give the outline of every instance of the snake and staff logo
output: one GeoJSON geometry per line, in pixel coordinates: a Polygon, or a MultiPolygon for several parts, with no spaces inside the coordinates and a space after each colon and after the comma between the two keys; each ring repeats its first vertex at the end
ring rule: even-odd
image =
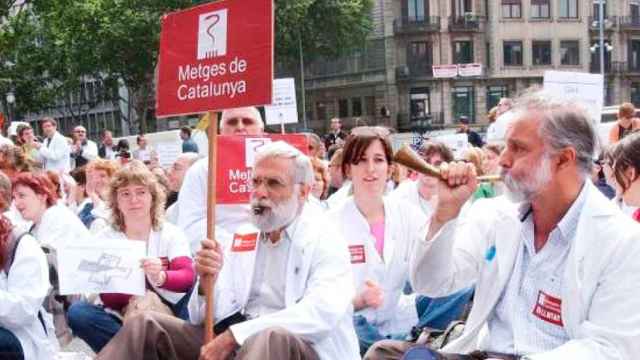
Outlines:
{"type": "Polygon", "coordinates": [[[224,9],[216,11],[202,14],[199,17],[198,48],[197,59],[200,60],[223,56],[226,55],[227,49],[227,9],[224,9]]]}

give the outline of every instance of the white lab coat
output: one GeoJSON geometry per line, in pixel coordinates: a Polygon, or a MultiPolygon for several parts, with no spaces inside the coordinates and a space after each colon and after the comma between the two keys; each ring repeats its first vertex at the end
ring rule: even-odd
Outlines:
{"type": "Polygon", "coordinates": [[[350,180],[345,180],[341,188],[331,195],[326,201],[328,208],[331,209],[337,208],[353,194],[353,188],[352,184],[350,180]]]}
{"type": "Polygon", "coordinates": [[[88,230],[80,220],[76,214],[64,205],[56,204],[45,211],[40,221],[35,227],[32,232],[40,245],[55,250],[66,245],[70,242],[76,243],[90,240],[90,235],[88,230]]]}
{"type": "Polygon", "coordinates": [[[403,290],[409,279],[409,261],[414,243],[426,237],[426,230],[427,218],[418,208],[394,198],[384,197],[385,226],[384,237],[383,261],[375,248],[375,238],[370,232],[370,226],[365,218],[358,209],[352,196],[338,208],[329,212],[328,216],[331,224],[335,226],[347,243],[350,249],[364,247],[365,255],[364,263],[352,256],[351,260],[355,283],[356,293],[361,292],[366,280],[372,280],[382,287],[384,294],[383,305],[377,309],[366,308],[355,313],[363,316],[384,335],[407,332],[418,322],[418,316],[415,304],[415,294],[404,295],[403,290]]]}
{"type": "MultiPolygon", "coordinates": [[[[565,328],[571,340],[561,346],[546,352],[528,356],[534,360],[627,360],[637,358],[640,351],[640,299],[638,292],[640,285],[640,226],[622,213],[592,185],[590,181],[586,181],[586,199],[577,226],[576,235],[571,247],[563,277],[561,313],[565,328]]],[[[522,246],[521,231],[522,224],[518,216],[517,206],[502,197],[493,199],[478,200],[462,222],[449,221],[430,242],[424,241],[417,245],[411,265],[412,283],[416,291],[432,296],[446,295],[476,283],[474,303],[463,335],[443,349],[448,352],[468,352],[486,346],[488,339],[487,322],[510,278],[518,250],[522,246]]]]}
{"type": "MultiPolygon", "coordinates": [[[[82,145],[82,150],[80,156],[87,160],[87,161],[91,161],[97,158],[98,156],[98,149],[97,145],[94,141],[87,139],[87,140],[86,144],[82,145]]],[[[72,168],[76,168],[76,162],[75,158],[72,158],[72,168]]]]}
{"type": "MultiPolygon", "coordinates": [[[[343,238],[321,217],[311,217],[303,213],[297,220],[288,256],[285,292],[285,309],[234,325],[231,329],[237,342],[241,345],[252,335],[273,327],[281,327],[307,340],[323,360],[360,360],[358,342],[353,325],[353,313],[352,300],[355,294],[351,269],[343,238]]],[[[257,251],[231,252],[231,239],[228,235],[226,240],[221,241],[225,246],[224,264],[216,283],[215,292],[215,319],[219,321],[245,308],[249,298],[257,251]]],[[[203,297],[194,292],[188,304],[191,323],[200,325],[203,321],[205,301],[203,297]]],[[[237,232],[243,234],[256,232],[255,228],[248,226],[237,232]]],[[[219,240],[224,236],[221,229],[217,235],[219,240]]]]}
{"type": "Polygon", "coordinates": [[[71,163],[70,154],[70,146],[66,138],[58,132],[56,131],[52,137],[49,146],[46,145],[47,139],[44,140],[38,152],[41,160],[44,164],[44,169],[55,171],[59,173],[69,173],[71,163]]]}
{"type": "MultiPolygon", "coordinates": [[[[178,225],[185,233],[190,244],[193,255],[200,248],[201,241],[205,238],[206,234],[207,194],[208,164],[208,158],[198,159],[187,171],[180,190],[178,196],[177,204],[178,208],[178,225]]],[[[231,234],[241,225],[248,222],[250,217],[248,204],[239,204],[235,205],[216,205],[216,225],[222,228],[231,234]]]]}
{"type": "Polygon", "coordinates": [[[15,258],[7,276],[4,269],[0,267],[0,327],[4,327],[17,337],[22,347],[25,359],[51,360],[58,350],[58,345],[51,315],[43,309],[42,304],[48,292],[50,286],[49,279],[49,271],[45,255],[33,237],[25,234],[20,241],[16,250],[15,258]],[[42,318],[47,329],[47,333],[38,317],[38,312],[42,313],[42,318]]]}
{"type": "MultiPolygon", "coordinates": [[[[398,186],[394,191],[390,193],[390,197],[406,202],[420,209],[425,216],[430,217],[433,213],[435,209],[435,201],[428,201],[421,198],[419,191],[420,181],[416,179],[416,181],[405,182],[398,186]]],[[[436,194],[433,200],[435,200],[436,194]]]]}

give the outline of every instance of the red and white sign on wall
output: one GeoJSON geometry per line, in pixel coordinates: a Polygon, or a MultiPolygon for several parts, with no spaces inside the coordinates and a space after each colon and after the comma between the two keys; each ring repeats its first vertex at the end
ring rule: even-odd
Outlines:
{"type": "Polygon", "coordinates": [[[204,112],[245,106],[271,104],[272,98],[273,58],[273,15],[272,0],[223,0],[168,14],[162,18],[160,46],[159,73],[157,91],[157,116],[162,117],[204,112]]]}
{"type": "Polygon", "coordinates": [[[217,153],[217,200],[218,204],[243,204],[248,203],[250,199],[252,172],[255,160],[255,154],[261,147],[274,141],[284,141],[300,150],[305,154],[308,154],[308,142],[306,136],[301,134],[290,134],[284,135],[278,134],[268,135],[252,136],[222,135],[218,136],[218,147],[226,151],[217,153]]]}

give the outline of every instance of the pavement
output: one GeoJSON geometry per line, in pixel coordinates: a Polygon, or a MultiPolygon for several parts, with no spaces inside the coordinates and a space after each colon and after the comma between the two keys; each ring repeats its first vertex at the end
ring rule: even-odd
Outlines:
{"type": "MultiPolygon", "coordinates": [[[[61,348],[61,352],[66,353],[77,353],[86,355],[85,358],[88,356],[92,360],[95,356],[95,354],[87,344],[82,340],[80,338],[74,337],[74,339],[67,345],[61,348]]],[[[73,357],[75,359],[80,359],[80,357],[73,357]]],[[[61,360],[66,358],[62,357],[61,360]]],[[[72,357],[69,357],[70,360],[72,357]]]]}

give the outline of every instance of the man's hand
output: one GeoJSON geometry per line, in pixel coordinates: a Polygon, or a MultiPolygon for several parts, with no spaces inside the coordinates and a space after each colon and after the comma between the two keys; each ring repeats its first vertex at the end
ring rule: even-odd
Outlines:
{"type": "Polygon", "coordinates": [[[228,330],[219,335],[215,337],[212,341],[202,346],[199,360],[227,360],[233,352],[238,346],[232,333],[228,330]]]}
{"type": "Polygon", "coordinates": [[[356,311],[366,308],[372,308],[376,309],[383,305],[384,293],[382,289],[378,284],[371,280],[367,280],[364,285],[364,288],[361,293],[357,295],[353,302],[356,311]]]}
{"type": "Polygon", "coordinates": [[[196,270],[199,276],[211,276],[216,279],[223,265],[223,256],[221,246],[215,241],[210,239],[206,239],[201,242],[202,247],[196,254],[196,270]]]}
{"type": "Polygon", "coordinates": [[[477,181],[475,168],[473,164],[458,162],[448,164],[444,163],[440,168],[442,178],[439,182],[438,187],[438,204],[431,220],[431,225],[426,239],[431,239],[445,223],[457,217],[462,207],[474,193],[477,187],[477,181]]]}

